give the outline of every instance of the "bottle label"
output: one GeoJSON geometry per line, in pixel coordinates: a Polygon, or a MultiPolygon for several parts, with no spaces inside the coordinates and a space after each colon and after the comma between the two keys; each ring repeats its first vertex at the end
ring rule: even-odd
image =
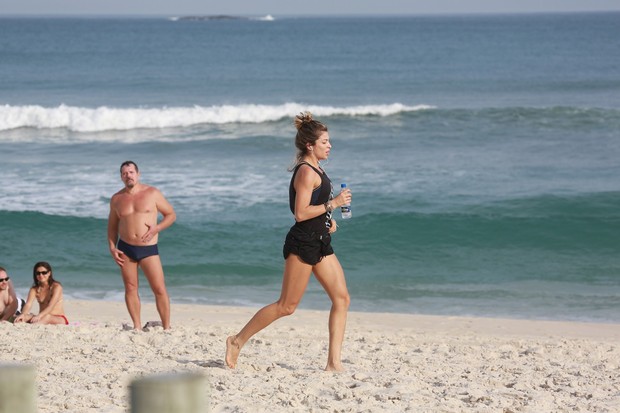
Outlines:
{"type": "MultiPolygon", "coordinates": [[[[350,204],[345,205],[341,206],[341,215],[343,219],[348,219],[352,217],[351,208],[350,204]]],[[[341,189],[343,189],[347,188],[346,182],[341,184],[341,189]]]]}
{"type": "Polygon", "coordinates": [[[341,206],[341,215],[343,219],[348,219],[352,217],[351,209],[350,205],[344,205],[346,206],[341,206]]]}

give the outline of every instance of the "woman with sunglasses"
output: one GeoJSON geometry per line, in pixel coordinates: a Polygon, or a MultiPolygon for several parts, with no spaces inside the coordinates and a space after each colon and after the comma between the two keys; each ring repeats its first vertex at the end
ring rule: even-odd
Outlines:
{"type": "Polygon", "coordinates": [[[33,272],[33,278],[34,282],[29,291],[26,303],[21,314],[15,319],[15,323],[24,322],[34,324],[61,324],[68,325],[68,321],[64,313],[63,302],[63,289],[61,283],[53,279],[53,272],[50,264],[46,262],[39,262],[34,265],[33,272]],[[39,313],[37,316],[29,312],[35,300],[39,303],[39,313]]]}

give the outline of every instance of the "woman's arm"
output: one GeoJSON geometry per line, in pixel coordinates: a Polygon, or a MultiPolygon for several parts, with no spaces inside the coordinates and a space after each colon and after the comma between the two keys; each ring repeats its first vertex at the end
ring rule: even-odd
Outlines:
{"type": "MultiPolygon", "coordinates": [[[[313,190],[317,187],[321,185],[321,178],[310,166],[302,165],[299,169],[295,177],[294,186],[296,192],[295,209],[295,220],[298,222],[307,220],[318,216],[326,212],[326,205],[310,205],[313,190]]],[[[350,202],[351,198],[351,192],[348,188],[344,188],[340,194],[329,201],[333,210],[350,202]]]]}
{"type": "Polygon", "coordinates": [[[36,291],[34,287],[31,287],[29,291],[27,299],[25,304],[23,308],[22,307],[22,312],[17,318],[16,316],[15,322],[19,322],[24,321],[24,319],[30,312],[32,306],[36,298],[36,291]]]}
{"type": "Polygon", "coordinates": [[[321,178],[309,165],[303,165],[299,167],[293,184],[296,192],[295,207],[295,220],[298,222],[304,221],[318,216],[326,212],[324,205],[310,205],[313,190],[321,184],[321,178]]]}

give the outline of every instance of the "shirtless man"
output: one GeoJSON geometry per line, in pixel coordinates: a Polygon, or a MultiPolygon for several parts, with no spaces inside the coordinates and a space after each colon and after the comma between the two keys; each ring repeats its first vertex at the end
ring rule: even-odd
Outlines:
{"type": "Polygon", "coordinates": [[[108,240],[110,252],[115,261],[120,267],[125,289],[125,301],[135,330],[139,330],[141,326],[140,312],[141,306],[138,290],[138,268],[141,268],[154,294],[157,308],[164,329],[170,329],[170,302],[165,283],[163,270],[157,247],[158,233],[172,225],[176,218],[174,209],[159,190],[154,187],[139,183],[140,175],[138,167],[133,161],[125,161],[120,168],[120,175],[125,187],[111,197],[108,225],[108,240]],[[158,223],[158,214],[162,215],[162,220],[158,223]]]}
{"type": "Polygon", "coordinates": [[[12,321],[12,319],[19,307],[19,301],[17,297],[11,280],[6,271],[3,267],[0,267],[0,321],[12,321]]]}

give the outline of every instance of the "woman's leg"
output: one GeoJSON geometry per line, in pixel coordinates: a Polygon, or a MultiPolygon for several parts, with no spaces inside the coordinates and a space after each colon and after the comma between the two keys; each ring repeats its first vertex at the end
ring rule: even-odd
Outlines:
{"type": "Polygon", "coordinates": [[[308,283],[312,270],[312,266],[302,261],[297,255],[289,254],[285,262],[285,266],[281,294],[279,300],[260,309],[242,329],[240,332],[233,336],[227,337],[227,348],[225,361],[229,368],[235,368],[240,351],[244,344],[254,335],[266,327],[274,321],[284,316],[290,315],[294,312],[302,298],[308,283]]]}
{"type": "Polygon", "coordinates": [[[37,322],[37,324],[54,325],[66,325],[67,323],[66,319],[63,317],[57,315],[53,315],[49,314],[40,318],[37,322]]]}
{"type": "Polygon", "coordinates": [[[313,271],[317,279],[321,284],[327,293],[332,303],[329,319],[329,347],[327,365],[325,370],[332,371],[340,371],[344,370],[341,363],[341,351],[344,338],[348,309],[350,304],[350,297],[347,288],[344,272],[335,254],[323,257],[322,261],[314,266],[313,271]]]}

